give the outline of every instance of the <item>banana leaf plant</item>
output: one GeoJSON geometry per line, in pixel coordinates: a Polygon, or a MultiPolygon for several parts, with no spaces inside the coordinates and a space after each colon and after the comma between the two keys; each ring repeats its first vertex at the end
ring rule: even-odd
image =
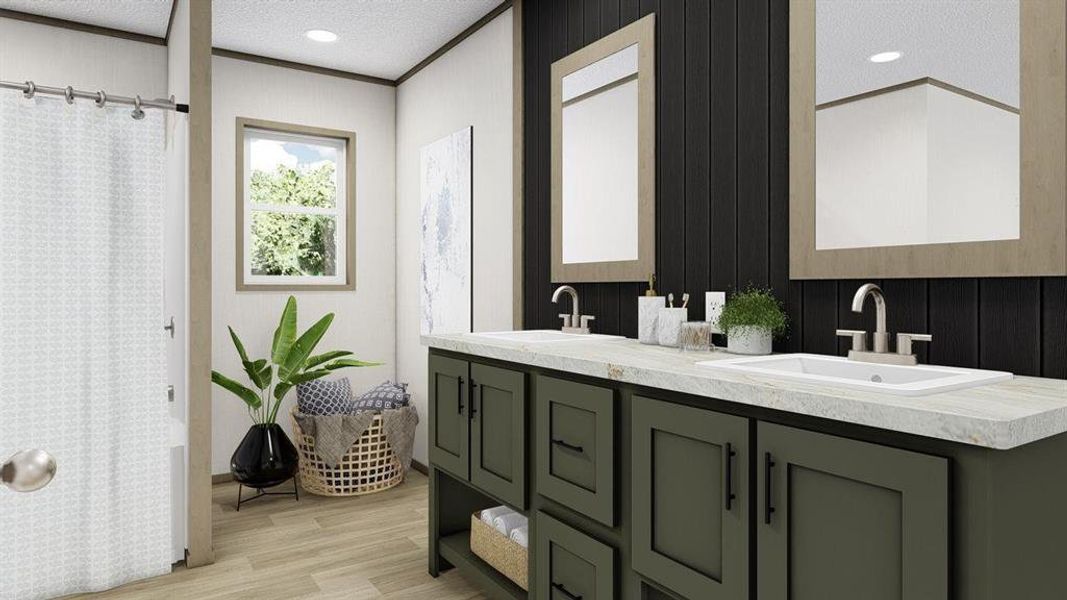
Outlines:
{"type": "Polygon", "coordinates": [[[276,422],[277,414],[285,395],[296,385],[324,377],[335,371],[346,368],[376,366],[382,363],[363,361],[351,358],[352,352],[344,350],[335,350],[313,355],[313,351],[332,323],[335,314],[328,313],[298,337],[297,332],[297,305],[295,297],[290,296],[284,309],[278,326],[274,333],[270,359],[250,359],[243,344],[232,327],[228,329],[247,376],[255,389],[246,386],[216,371],[212,370],[212,381],[241,399],[246,405],[250,416],[256,424],[272,424],[276,422]]]}

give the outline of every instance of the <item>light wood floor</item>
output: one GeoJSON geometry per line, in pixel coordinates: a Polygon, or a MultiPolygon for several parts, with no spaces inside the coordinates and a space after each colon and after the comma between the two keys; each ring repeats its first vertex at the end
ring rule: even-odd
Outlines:
{"type": "Polygon", "coordinates": [[[485,598],[453,569],[435,580],[427,574],[427,477],[411,470],[405,483],[387,492],[352,498],[325,498],[302,493],[298,503],[290,497],[268,497],[244,505],[239,513],[234,510],[238,487],[232,483],[216,485],[213,489],[215,564],[195,569],[180,569],[168,575],[130,584],[104,593],[80,596],[95,599],[165,598],[182,599],[252,598],[259,600],[278,599],[344,599],[469,600],[485,598]]]}

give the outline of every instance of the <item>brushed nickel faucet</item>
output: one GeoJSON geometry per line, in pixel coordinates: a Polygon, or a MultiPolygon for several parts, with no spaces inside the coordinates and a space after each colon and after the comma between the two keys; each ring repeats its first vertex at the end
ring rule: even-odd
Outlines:
{"type": "Polygon", "coordinates": [[[561,331],[565,333],[580,334],[590,334],[589,322],[596,318],[590,315],[581,315],[579,305],[579,297],[577,291],[572,287],[568,285],[564,285],[557,288],[554,292],[552,298],[552,302],[558,304],[561,296],[565,293],[570,295],[572,300],[572,314],[559,314],[563,322],[561,331]]]}
{"type": "Polygon", "coordinates": [[[876,327],[873,336],[873,348],[867,349],[867,332],[862,330],[837,329],[836,334],[842,337],[851,337],[852,347],[848,355],[849,360],[886,364],[913,365],[919,363],[913,351],[913,342],[931,342],[933,337],[929,334],[898,333],[896,352],[890,352],[889,343],[890,335],[887,330],[887,307],[885,297],[880,287],[872,282],[861,286],[854,296],[851,309],[854,313],[862,314],[867,297],[873,297],[876,313],[876,327]]]}

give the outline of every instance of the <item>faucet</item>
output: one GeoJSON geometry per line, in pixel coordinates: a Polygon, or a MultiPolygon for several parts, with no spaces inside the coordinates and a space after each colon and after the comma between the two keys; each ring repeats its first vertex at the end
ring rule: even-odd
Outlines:
{"type": "Polygon", "coordinates": [[[570,295],[572,300],[572,313],[558,315],[564,321],[561,329],[564,333],[583,334],[590,334],[589,322],[596,318],[593,316],[580,314],[579,301],[579,297],[577,292],[572,286],[564,285],[557,288],[552,295],[552,302],[558,304],[561,297],[565,293],[570,295]]]}
{"type": "Polygon", "coordinates": [[[913,365],[919,363],[912,349],[912,342],[931,342],[933,337],[929,334],[901,333],[897,334],[897,347],[895,353],[890,352],[889,343],[890,335],[887,330],[887,307],[884,294],[877,284],[867,283],[859,287],[854,296],[851,308],[854,313],[862,314],[867,296],[874,298],[876,314],[876,324],[873,336],[873,348],[868,350],[866,340],[867,332],[863,330],[838,329],[835,335],[852,338],[852,347],[848,355],[849,360],[886,364],[913,365]]]}

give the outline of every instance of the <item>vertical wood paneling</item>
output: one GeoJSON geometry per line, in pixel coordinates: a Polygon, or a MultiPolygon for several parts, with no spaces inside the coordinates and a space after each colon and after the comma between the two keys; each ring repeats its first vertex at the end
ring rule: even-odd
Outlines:
{"type": "Polygon", "coordinates": [[[1022,279],[984,279],[979,281],[979,340],[979,364],[980,368],[1010,371],[1019,375],[1039,376],[1041,369],[1041,280],[1034,278],[1022,279]]]}
{"type": "Polygon", "coordinates": [[[689,2],[684,5],[685,40],[685,80],[684,113],[685,117],[684,140],[685,145],[684,268],[684,289],[694,294],[690,304],[689,319],[704,320],[704,303],[700,292],[709,289],[710,227],[710,174],[709,170],[711,137],[709,104],[711,75],[710,62],[710,3],[689,2]]]}
{"type": "Polygon", "coordinates": [[[685,4],[677,1],[662,2],[657,15],[657,101],[658,125],[657,136],[661,142],[657,152],[658,190],[657,217],[659,222],[657,258],[660,288],[663,293],[674,293],[678,299],[685,290],[686,232],[686,63],[686,41],[685,4]]]}
{"type": "Polygon", "coordinates": [[[1067,278],[1045,278],[1043,282],[1042,295],[1043,312],[1042,317],[1042,336],[1043,342],[1042,351],[1043,361],[1042,376],[1067,379],[1067,278]]]}
{"type": "Polygon", "coordinates": [[[978,324],[978,281],[974,279],[937,279],[929,281],[927,313],[929,320],[929,332],[934,338],[928,350],[930,361],[936,364],[973,368],[977,368],[979,363],[978,324]]]}
{"type": "MultiPolygon", "coordinates": [[[[911,280],[883,280],[882,287],[888,303],[887,325],[888,330],[894,337],[891,343],[896,344],[895,333],[929,333],[928,308],[928,282],[924,279],[913,279],[911,280]]],[[[928,362],[929,343],[916,342],[913,346],[920,362],[928,362]]],[[[952,343],[947,340],[936,340],[943,343],[952,343]]]]}
{"type": "Polygon", "coordinates": [[[738,36],[737,61],[739,74],[737,92],[737,111],[740,134],[737,139],[738,171],[737,188],[737,278],[739,287],[751,284],[766,286],[769,280],[769,206],[768,202],[769,172],[769,0],[744,0],[738,4],[738,36]]]}
{"type": "Polygon", "coordinates": [[[710,267],[709,280],[711,291],[729,291],[737,286],[737,230],[736,226],[737,176],[736,140],[737,136],[737,0],[721,0],[712,3],[711,40],[711,97],[707,100],[711,107],[712,138],[710,151],[712,180],[711,185],[710,267]]]}
{"type": "MultiPolygon", "coordinates": [[[[847,351],[848,342],[836,340],[835,328],[857,326],[874,329],[873,307],[860,317],[848,309],[853,294],[862,281],[792,281],[788,280],[788,3],[778,0],[548,0],[523,4],[526,27],[524,63],[526,193],[525,215],[524,315],[526,327],[559,327],[556,314],[570,308],[553,306],[550,300],[550,176],[549,67],[551,62],[649,13],[657,14],[657,272],[660,292],[692,293],[690,318],[702,318],[704,290],[732,290],[751,282],[772,287],[785,303],[791,320],[790,335],[776,349],[834,354],[847,351]]],[[[922,360],[937,364],[1003,369],[1026,375],[1067,378],[1067,278],[884,280],[890,331],[930,332],[935,342],[916,346],[922,360]]],[[[595,330],[636,337],[636,298],[646,287],[638,283],[580,284],[583,312],[596,314],[595,330]]]]}

